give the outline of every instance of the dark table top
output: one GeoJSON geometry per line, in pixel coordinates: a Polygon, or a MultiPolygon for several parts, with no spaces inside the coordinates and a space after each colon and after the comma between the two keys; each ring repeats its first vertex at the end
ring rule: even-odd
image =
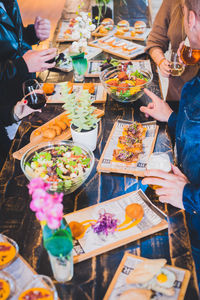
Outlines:
{"type": "MultiPolygon", "coordinates": [[[[103,299],[108,287],[125,252],[128,251],[134,254],[149,258],[166,258],[168,263],[180,267],[185,268],[191,271],[191,279],[186,294],[185,299],[198,299],[195,270],[191,252],[187,227],[184,212],[160,203],[155,200],[155,196],[149,188],[146,193],[155,205],[156,205],[168,215],[168,229],[149,236],[116,249],[84,261],[75,265],[74,276],[70,282],[63,284],[55,282],[59,295],[60,299],[79,299],[83,300],[90,299],[103,299]]],[[[20,126],[11,148],[8,158],[0,174],[0,232],[16,240],[19,245],[20,253],[37,272],[43,274],[53,277],[47,254],[42,244],[42,237],[40,225],[36,219],[34,213],[29,209],[30,198],[27,187],[28,181],[25,177],[20,167],[20,162],[12,158],[12,153],[25,145],[29,142],[30,133],[36,128],[53,117],[59,114],[63,111],[61,105],[55,105],[51,104],[46,106],[41,114],[36,113],[24,119],[20,126]]],[[[68,213],[131,192],[140,187],[140,181],[136,184],[132,176],[117,174],[100,174],[96,172],[96,167],[114,123],[118,118],[130,120],[143,121],[147,121],[144,116],[139,110],[140,105],[146,104],[151,100],[145,95],[133,104],[120,104],[109,98],[105,105],[97,105],[97,107],[105,109],[105,115],[100,122],[97,147],[94,153],[95,157],[95,165],[91,175],[81,187],[72,194],[64,196],[64,213],[68,213]]],[[[167,133],[165,125],[160,124],[159,131],[154,151],[168,151],[172,156],[171,147],[171,143],[167,133]]],[[[47,82],[56,82],[69,80],[72,74],[54,71],[49,72],[47,71],[40,77],[47,82]]],[[[158,76],[152,64],[154,76],[150,89],[158,95],[160,95],[158,76]]],[[[94,59],[102,58],[100,55],[94,59]]]]}

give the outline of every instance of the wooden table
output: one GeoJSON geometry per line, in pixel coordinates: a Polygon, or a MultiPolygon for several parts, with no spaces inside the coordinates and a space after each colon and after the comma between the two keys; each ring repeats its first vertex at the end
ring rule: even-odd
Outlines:
{"type": "MultiPolygon", "coordinates": [[[[155,201],[155,196],[151,191],[147,189],[147,193],[151,200],[160,208],[168,214],[169,229],[128,244],[124,246],[77,264],[75,266],[73,279],[69,282],[65,284],[60,284],[55,282],[61,300],[78,299],[84,300],[93,299],[103,299],[104,295],[121,260],[125,251],[148,258],[158,258],[165,257],[170,264],[191,270],[192,274],[185,299],[198,299],[198,290],[196,282],[196,275],[194,269],[194,263],[192,259],[187,227],[184,212],[155,201]]],[[[43,247],[41,230],[39,222],[36,220],[35,215],[29,208],[30,198],[27,187],[28,181],[25,177],[20,167],[20,161],[12,159],[12,153],[27,144],[29,141],[30,134],[34,129],[58,114],[62,111],[62,107],[59,105],[50,105],[46,106],[43,110],[42,114],[36,113],[24,119],[20,126],[11,148],[9,155],[0,175],[0,232],[16,240],[19,245],[20,253],[38,273],[48,275],[52,277],[52,272],[46,251],[43,247]]],[[[140,182],[136,183],[131,176],[116,174],[97,174],[96,167],[115,120],[119,118],[130,120],[146,121],[144,115],[140,113],[139,108],[142,104],[146,104],[151,100],[145,95],[134,104],[120,104],[109,98],[107,102],[103,107],[105,110],[105,115],[100,122],[98,138],[98,145],[95,151],[95,166],[91,174],[86,183],[73,193],[69,195],[64,196],[64,213],[68,213],[133,191],[140,187],[140,182]]],[[[167,151],[171,154],[171,144],[166,132],[166,126],[160,123],[160,127],[158,136],[154,151],[167,151]]],[[[44,75],[45,80],[49,82],[55,82],[69,80],[71,74],[58,72],[46,72],[44,75]]],[[[154,78],[150,88],[154,92],[160,96],[158,77],[154,69],[154,78]]],[[[102,105],[98,105],[97,108],[102,108],[102,105]]],[[[99,55],[96,59],[101,59],[99,55]]]]}

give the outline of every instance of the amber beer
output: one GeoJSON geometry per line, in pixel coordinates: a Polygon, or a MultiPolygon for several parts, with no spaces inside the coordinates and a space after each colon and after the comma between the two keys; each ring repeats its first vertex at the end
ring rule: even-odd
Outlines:
{"type": "Polygon", "coordinates": [[[193,65],[197,64],[200,60],[200,50],[198,49],[192,49],[191,47],[184,45],[182,49],[181,48],[180,57],[182,61],[185,65],[193,65]]]}
{"type": "MultiPolygon", "coordinates": [[[[154,169],[162,170],[169,173],[171,170],[171,164],[170,159],[167,153],[161,152],[155,152],[150,155],[147,165],[147,170],[154,169]]],[[[149,185],[152,189],[157,190],[155,189],[161,188],[161,186],[155,185],[149,185]]]]}

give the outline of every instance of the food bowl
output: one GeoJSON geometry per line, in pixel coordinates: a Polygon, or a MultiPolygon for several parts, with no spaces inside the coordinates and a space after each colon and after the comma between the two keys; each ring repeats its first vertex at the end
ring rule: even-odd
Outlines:
{"type": "Polygon", "coordinates": [[[72,193],[74,191],[84,183],[91,172],[94,164],[94,156],[92,152],[86,147],[80,144],[69,141],[62,141],[58,142],[48,142],[42,143],[31,148],[24,154],[21,160],[21,167],[24,173],[28,180],[30,180],[33,178],[42,178],[46,182],[50,184],[50,191],[55,192],[62,192],[66,194],[72,193]]]}
{"type": "Polygon", "coordinates": [[[7,267],[17,258],[19,250],[18,244],[15,241],[8,237],[2,234],[0,234],[0,270],[1,270],[7,267]]]}
{"type": "Polygon", "coordinates": [[[144,93],[144,88],[148,87],[151,82],[153,78],[152,73],[146,70],[142,70],[140,69],[134,72],[130,68],[125,71],[120,67],[111,67],[103,71],[100,75],[100,79],[108,94],[114,99],[119,102],[124,103],[133,102],[140,98],[144,93]]]}

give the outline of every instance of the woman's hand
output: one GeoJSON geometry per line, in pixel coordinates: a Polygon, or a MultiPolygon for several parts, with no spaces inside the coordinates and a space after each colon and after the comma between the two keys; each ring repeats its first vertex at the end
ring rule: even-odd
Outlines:
{"type": "Polygon", "coordinates": [[[170,62],[165,58],[164,57],[158,65],[160,70],[160,71],[162,75],[162,76],[167,78],[169,77],[171,73],[170,62]]]}
{"type": "Polygon", "coordinates": [[[35,110],[27,106],[27,101],[23,99],[24,100],[22,100],[18,102],[17,103],[14,108],[14,117],[16,121],[18,121],[32,113],[37,111],[40,112],[42,111],[40,110],[35,110]]]}

